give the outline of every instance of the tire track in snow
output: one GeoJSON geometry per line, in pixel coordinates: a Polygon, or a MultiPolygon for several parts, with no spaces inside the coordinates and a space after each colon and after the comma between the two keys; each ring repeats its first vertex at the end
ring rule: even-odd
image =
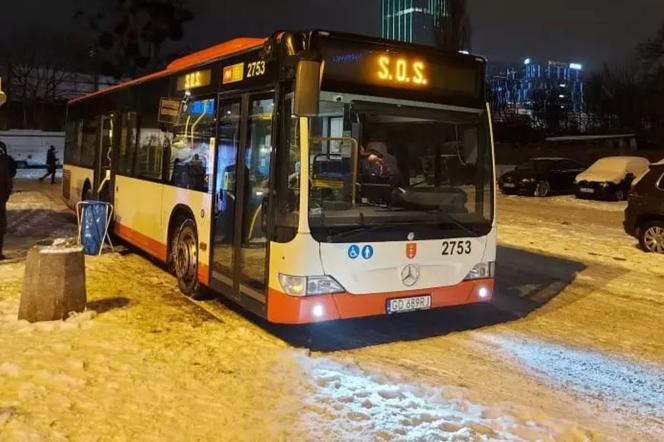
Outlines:
{"type": "Polygon", "coordinates": [[[548,383],[570,390],[587,400],[595,402],[597,407],[607,409],[613,412],[617,411],[622,415],[631,415],[636,420],[644,422],[660,438],[664,438],[664,369],[654,364],[632,361],[625,358],[558,344],[549,343],[522,336],[483,335],[481,338],[516,360],[529,371],[548,383]]]}

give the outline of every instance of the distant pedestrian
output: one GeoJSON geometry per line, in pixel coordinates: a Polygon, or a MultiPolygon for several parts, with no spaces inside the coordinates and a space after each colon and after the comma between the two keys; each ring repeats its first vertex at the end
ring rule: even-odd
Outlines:
{"type": "Polygon", "coordinates": [[[55,185],[55,177],[57,165],[57,160],[55,147],[52,144],[47,152],[46,166],[47,164],[47,173],[39,179],[40,183],[50,175],[51,177],[51,183],[55,185]]]}
{"type": "Polygon", "coordinates": [[[3,253],[4,237],[7,225],[6,212],[6,204],[12,191],[13,185],[13,179],[16,174],[16,165],[12,157],[7,154],[7,146],[2,142],[0,142],[0,260],[6,259],[3,253]]]}

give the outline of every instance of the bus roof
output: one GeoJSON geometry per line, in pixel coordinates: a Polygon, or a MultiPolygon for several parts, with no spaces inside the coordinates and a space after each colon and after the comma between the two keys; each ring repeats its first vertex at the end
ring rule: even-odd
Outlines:
{"type": "Polygon", "coordinates": [[[70,100],[69,103],[74,103],[104,94],[149,80],[158,78],[223,57],[259,47],[264,44],[267,39],[263,38],[236,38],[174,60],[165,69],[150,74],[117,84],[107,88],[70,100]]]}
{"type": "MultiPolygon", "coordinates": [[[[269,38],[239,37],[193,53],[174,60],[170,63],[164,69],[144,76],[129,80],[83,96],[72,99],[68,102],[72,104],[154,79],[159,78],[228,56],[238,54],[249,50],[258,48],[265,44],[269,38]]],[[[377,37],[319,30],[306,31],[311,35],[355,40],[360,39],[365,42],[377,44],[384,44],[394,47],[407,47],[425,51],[441,52],[433,47],[382,39],[377,37]]],[[[476,60],[486,62],[484,58],[471,54],[451,52],[447,54],[462,58],[472,58],[476,60]]],[[[285,34],[284,30],[275,34],[280,38],[285,34]]]]}

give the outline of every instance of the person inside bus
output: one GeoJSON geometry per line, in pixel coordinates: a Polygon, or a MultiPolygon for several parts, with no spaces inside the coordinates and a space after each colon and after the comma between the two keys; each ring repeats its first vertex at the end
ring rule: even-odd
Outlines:
{"type": "Polygon", "coordinates": [[[50,175],[51,177],[51,183],[55,185],[55,177],[57,165],[57,160],[55,146],[51,145],[47,152],[47,158],[46,160],[47,170],[46,174],[39,179],[40,183],[50,175]]]}
{"type": "Polygon", "coordinates": [[[367,145],[362,163],[362,169],[364,181],[369,183],[380,184],[386,184],[397,185],[400,179],[398,164],[396,157],[389,153],[386,143],[381,141],[370,141],[367,145]]]}
{"type": "Polygon", "coordinates": [[[6,205],[13,188],[13,179],[16,174],[16,165],[12,157],[7,154],[7,146],[2,142],[0,142],[0,260],[4,260],[5,256],[3,255],[4,237],[7,225],[7,220],[6,205]]]}
{"type": "Polygon", "coordinates": [[[188,165],[188,180],[189,188],[195,190],[203,191],[207,191],[206,178],[206,170],[205,166],[203,162],[198,154],[194,154],[192,159],[188,165]]]}

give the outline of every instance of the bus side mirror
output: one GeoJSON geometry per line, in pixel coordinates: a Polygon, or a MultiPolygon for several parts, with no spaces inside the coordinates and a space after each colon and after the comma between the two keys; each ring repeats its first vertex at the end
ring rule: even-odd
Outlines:
{"type": "Polygon", "coordinates": [[[318,115],[319,110],[322,62],[310,60],[300,60],[297,66],[294,103],[294,114],[300,117],[314,117],[318,115]]]}

